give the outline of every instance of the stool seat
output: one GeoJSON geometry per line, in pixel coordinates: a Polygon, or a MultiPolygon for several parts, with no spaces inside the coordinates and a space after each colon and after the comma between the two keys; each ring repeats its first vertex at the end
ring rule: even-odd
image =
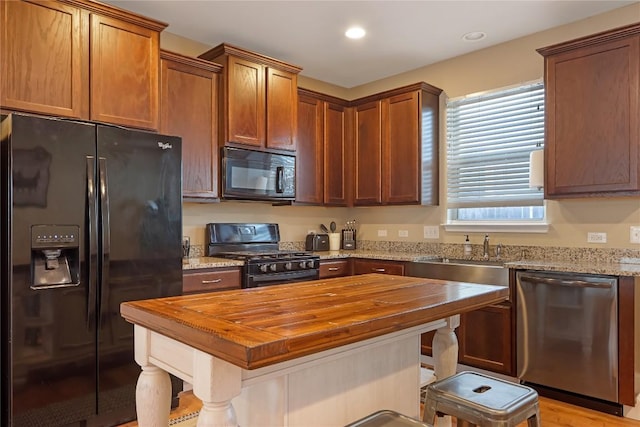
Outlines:
{"type": "Polygon", "coordinates": [[[380,410],[369,415],[361,419],[349,424],[344,427],[432,427],[429,425],[391,410],[380,410]]]}
{"type": "Polygon", "coordinates": [[[497,426],[512,427],[526,420],[529,426],[540,426],[539,415],[538,395],[536,391],[529,387],[474,372],[465,371],[431,384],[427,388],[424,415],[423,420],[433,424],[437,413],[442,413],[454,416],[460,419],[479,426],[497,426]]]}

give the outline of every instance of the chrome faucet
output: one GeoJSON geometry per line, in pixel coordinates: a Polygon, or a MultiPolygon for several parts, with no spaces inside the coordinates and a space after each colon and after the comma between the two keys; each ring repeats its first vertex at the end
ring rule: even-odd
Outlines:
{"type": "Polygon", "coordinates": [[[487,233],[484,238],[483,249],[483,258],[484,260],[488,260],[489,258],[489,237],[487,233]]]}
{"type": "Polygon", "coordinates": [[[501,259],[502,244],[500,243],[498,243],[495,248],[496,261],[500,261],[501,259]]]}

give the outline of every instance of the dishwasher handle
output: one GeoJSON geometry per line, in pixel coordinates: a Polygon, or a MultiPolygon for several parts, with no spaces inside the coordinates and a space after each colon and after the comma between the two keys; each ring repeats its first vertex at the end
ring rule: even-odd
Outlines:
{"type": "Polygon", "coordinates": [[[521,275],[520,278],[521,280],[535,283],[539,283],[551,285],[555,285],[571,287],[592,288],[611,288],[613,285],[613,283],[607,281],[597,282],[592,282],[580,280],[566,280],[554,278],[545,277],[530,275],[521,275]]]}

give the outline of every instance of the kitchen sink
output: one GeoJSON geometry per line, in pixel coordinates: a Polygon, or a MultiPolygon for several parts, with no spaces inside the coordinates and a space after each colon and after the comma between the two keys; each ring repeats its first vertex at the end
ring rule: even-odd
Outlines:
{"type": "Polygon", "coordinates": [[[424,261],[426,262],[441,263],[447,264],[470,265],[479,265],[485,266],[504,267],[504,261],[492,260],[479,260],[467,259],[445,258],[436,258],[436,259],[424,261]]]}
{"type": "Polygon", "coordinates": [[[467,282],[505,286],[509,286],[509,269],[505,267],[502,261],[437,258],[418,262],[413,262],[408,264],[405,273],[408,276],[467,282]]]}

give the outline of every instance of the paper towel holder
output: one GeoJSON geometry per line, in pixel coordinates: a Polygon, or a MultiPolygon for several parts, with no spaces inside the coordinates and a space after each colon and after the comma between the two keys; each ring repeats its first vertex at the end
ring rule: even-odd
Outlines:
{"type": "Polygon", "coordinates": [[[544,186],[544,150],[538,144],[538,147],[530,152],[529,167],[529,187],[532,188],[542,189],[544,186]]]}

